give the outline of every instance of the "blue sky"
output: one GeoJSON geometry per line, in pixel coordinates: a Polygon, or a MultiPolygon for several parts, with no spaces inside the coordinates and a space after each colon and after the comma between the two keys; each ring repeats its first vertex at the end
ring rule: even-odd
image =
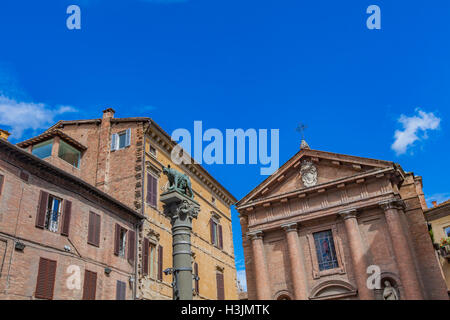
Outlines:
{"type": "MultiPolygon", "coordinates": [[[[280,165],[298,151],[301,136],[294,130],[299,122],[307,123],[306,137],[310,148],[398,162],[407,170],[423,176],[424,190],[428,200],[436,199],[440,202],[450,197],[448,162],[449,155],[450,81],[450,1],[437,0],[431,5],[424,1],[409,0],[385,1],[379,0],[331,1],[191,0],[181,1],[107,0],[35,1],[10,0],[0,3],[0,126],[13,132],[12,142],[30,137],[58,120],[99,117],[104,107],[114,107],[117,117],[150,116],[169,133],[178,128],[193,129],[194,120],[202,120],[204,128],[280,129],[280,165]],[[73,3],[81,7],[81,30],[68,30],[66,8],[73,3]],[[374,3],[381,8],[381,30],[368,30],[366,8],[374,3]]],[[[260,175],[260,165],[207,165],[208,170],[239,199],[266,177],[260,175]]],[[[238,270],[244,269],[238,214],[233,211],[234,243],[238,270]]]]}

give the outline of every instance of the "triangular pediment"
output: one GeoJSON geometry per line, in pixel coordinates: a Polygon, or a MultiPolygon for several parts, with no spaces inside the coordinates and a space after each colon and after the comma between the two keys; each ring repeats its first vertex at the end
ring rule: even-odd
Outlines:
{"type": "Polygon", "coordinates": [[[380,170],[394,167],[393,162],[358,157],[327,152],[315,150],[306,149],[300,151],[289,160],[272,175],[265,180],[245,197],[236,204],[238,208],[252,202],[259,200],[285,194],[304,189],[316,188],[322,185],[327,185],[334,183],[338,184],[347,178],[368,174],[375,174],[380,170]]]}

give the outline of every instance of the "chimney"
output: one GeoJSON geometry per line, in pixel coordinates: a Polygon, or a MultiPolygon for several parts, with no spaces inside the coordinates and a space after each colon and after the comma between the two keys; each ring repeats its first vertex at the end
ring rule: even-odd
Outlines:
{"type": "Polygon", "coordinates": [[[103,119],[110,118],[114,118],[115,110],[111,108],[108,108],[103,111],[103,119]]]}
{"type": "Polygon", "coordinates": [[[433,208],[434,207],[438,206],[437,205],[437,201],[432,201],[433,208]]]}
{"type": "Polygon", "coordinates": [[[9,137],[11,134],[11,133],[5,130],[1,129],[0,130],[0,139],[5,140],[7,141],[9,137]]]}

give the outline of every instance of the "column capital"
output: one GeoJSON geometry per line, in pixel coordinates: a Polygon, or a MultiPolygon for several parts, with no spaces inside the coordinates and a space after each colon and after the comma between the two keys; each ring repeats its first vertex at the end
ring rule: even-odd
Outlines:
{"type": "Polygon", "coordinates": [[[284,229],[285,232],[297,231],[298,227],[298,224],[295,222],[291,222],[293,223],[288,223],[281,225],[281,228],[284,229]]]}
{"type": "Polygon", "coordinates": [[[391,199],[378,203],[381,208],[383,208],[383,210],[393,209],[404,210],[405,208],[405,204],[403,200],[394,198],[392,199],[391,199]]]}
{"type": "Polygon", "coordinates": [[[253,241],[254,240],[262,239],[263,237],[263,232],[260,230],[255,231],[249,232],[246,234],[249,239],[253,241]]]}
{"type": "Polygon", "coordinates": [[[355,209],[348,209],[346,210],[340,211],[338,214],[342,217],[343,217],[344,220],[352,218],[356,218],[357,212],[359,212],[355,209]]]}

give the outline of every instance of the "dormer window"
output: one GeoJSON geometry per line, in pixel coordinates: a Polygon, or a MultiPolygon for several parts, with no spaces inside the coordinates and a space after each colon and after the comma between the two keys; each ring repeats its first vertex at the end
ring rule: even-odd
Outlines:
{"type": "Polygon", "coordinates": [[[40,158],[40,159],[44,159],[51,156],[52,153],[53,139],[51,139],[37,144],[33,146],[32,150],[32,154],[40,158]]]}
{"type": "Polygon", "coordinates": [[[63,159],[64,160],[76,168],[79,168],[80,160],[81,156],[81,152],[67,143],[62,140],[60,140],[60,142],[58,154],[59,158],[63,159]]]}

